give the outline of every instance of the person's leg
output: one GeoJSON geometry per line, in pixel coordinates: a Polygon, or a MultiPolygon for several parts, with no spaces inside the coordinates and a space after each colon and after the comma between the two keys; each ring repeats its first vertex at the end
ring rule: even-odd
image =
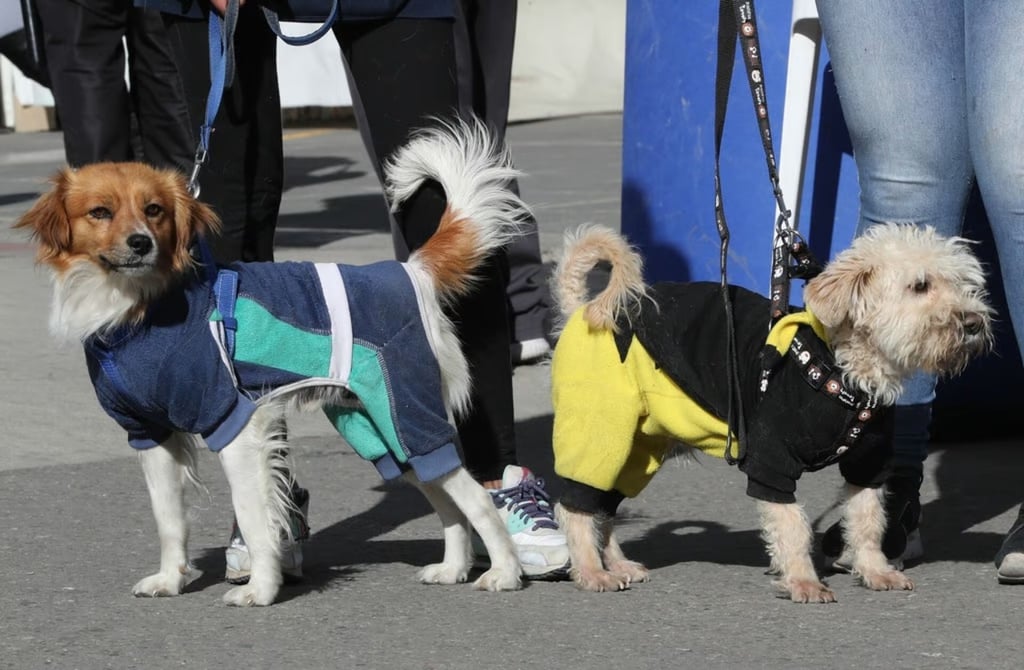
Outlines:
{"type": "MultiPolygon", "coordinates": [[[[223,220],[222,234],[210,240],[214,257],[220,264],[241,261],[273,261],[274,236],[283,188],[282,122],[276,64],[276,37],[269,30],[258,6],[251,2],[240,10],[235,43],[236,68],[232,86],[226,90],[214,122],[207,161],[199,175],[200,199],[210,205],[223,220]]],[[[184,94],[188,118],[190,152],[194,152],[204,118],[210,86],[208,22],[163,13],[162,18],[181,90],[184,94]]],[[[282,571],[286,580],[302,577],[302,541],[309,537],[308,514],[310,493],[294,482],[290,495],[295,508],[290,518],[292,539],[282,549],[282,571]]],[[[251,565],[248,549],[236,523],[233,527],[225,554],[226,580],[232,583],[248,582],[251,565]]]]}
{"type": "MultiPolygon", "coordinates": [[[[220,262],[273,260],[274,237],[283,187],[283,159],[282,124],[276,65],[276,38],[267,26],[258,5],[250,2],[240,10],[236,38],[236,69],[233,85],[226,90],[214,124],[207,161],[200,174],[200,199],[212,206],[223,221],[222,235],[211,240],[214,256],[220,262]]],[[[206,102],[210,85],[207,22],[164,13],[163,18],[186,99],[194,150],[200,127],[204,124],[206,102]]]]}
{"type": "MultiPolygon", "coordinates": [[[[357,22],[340,24],[337,30],[351,76],[357,88],[376,164],[383,164],[416,129],[430,123],[430,117],[449,118],[458,108],[452,41],[452,22],[444,20],[398,20],[386,22],[357,22]]],[[[474,400],[469,414],[458,423],[467,466],[478,480],[500,479],[504,466],[516,462],[508,319],[504,303],[505,261],[496,254],[481,271],[482,280],[473,293],[450,310],[467,357],[474,382],[474,400]]],[[[433,234],[447,201],[437,184],[427,184],[396,214],[396,224],[408,249],[415,250],[433,234]]]]}
{"type": "Polygon", "coordinates": [[[186,174],[191,168],[195,149],[184,89],[171,50],[166,28],[158,11],[134,8],[129,11],[127,41],[131,98],[138,123],[144,160],[157,166],[176,169],[186,174]]]}
{"type": "Polygon", "coordinates": [[[124,161],[133,159],[131,142],[129,97],[124,79],[125,57],[122,39],[127,28],[127,16],[132,0],[88,0],[84,2],[68,2],[64,0],[38,0],[37,4],[43,29],[51,86],[64,135],[65,150],[68,163],[75,167],[99,161],[124,161]]]}
{"type": "MultiPolygon", "coordinates": [[[[818,2],[818,8],[843,110],[852,141],[861,190],[858,234],[869,226],[884,222],[903,222],[932,226],[945,235],[959,234],[974,176],[968,151],[963,49],[964,39],[962,0],[945,0],[924,5],[880,0],[861,0],[857,2],[818,2]]],[[[935,377],[919,374],[907,381],[896,410],[894,474],[888,485],[887,509],[891,532],[900,529],[914,541],[920,508],[918,491],[927,450],[935,377]]],[[[906,537],[887,537],[890,558],[902,555],[906,537]]],[[[906,555],[919,554],[919,545],[906,555]]]]}
{"type": "MultiPolygon", "coordinates": [[[[1009,314],[1020,350],[1024,352],[1024,287],[1021,282],[1024,271],[1024,178],[1024,117],[1019,113],[1024,101],[1024,91],[1011,84],[1024,66],[1024,56],[1015,49],[994,48],[990,45],[1009,45],[1015,37],[1015,29],[1024,23],[1024,5],[1012,2],[980,3],[965,1],[967,88],[972,101],[968,114],[971,152],[979,186],[998,252],[1009,314]]],[[[1024,504],[995,558],[999,581],[1005,583],[1024,583],[1024,504]]]]}
{"type": "MultiPolygon", "coordinates": [[[[521,535],[517,545],[526,576],[545,577],[564,574],[568,558],[564,537],[557,530],[550,503],[539,482],[524,468],[517,467],[508,312],[505,293],[508,262],[503,254],[494,254],[479,271],[480,280],[471,294],[448,309],[463,347],[474,383],[470,411],[456,421],[466,467],[476,479],[489,488],[511,532],[521,535]]],[[[400,19],[386,22],[342,23],[336,29],[354,89],[353,97],[363,108],[357,113],[372,161],[378,169],[418,129],[430,123],[431,117],[448,118],[458,113],[458,91],[455,69],[452,21],[400,19]]],[[[447,202],[438,184],[428,182],[395,215],[397,234],[396,253],[399,257],[423,244],[434,233],[447,202]]]]}
{"type": "MultiPolygon", "coordinates": [[[[500,138],[504,139],[508,118],[517,11],[517,0],[461,0],[458,8],[460,12],[456,22],[456,56],[461,112],[481,118],[500,138]]],[[[513,363],[537,362],[550,352],[551,304],[547,270],[542,262],[537,221],[531,216],[524,222],[523,233],[505,249],[509,267],[509,279],[506,291],[511,313],[513,363]]],[[[518,194],[519,186],[517,179],[510,187],[518,194]]]]}

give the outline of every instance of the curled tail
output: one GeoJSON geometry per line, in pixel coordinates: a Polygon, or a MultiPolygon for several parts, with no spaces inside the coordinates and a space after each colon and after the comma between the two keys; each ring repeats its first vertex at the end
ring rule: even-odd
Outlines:
{"type": "Polygon", "coordinates": [[[420,266],[431,276],[438,296],[445,304],[467,293],[473,284],[475,272],[488,255],[509,243],[518,233],[529,209],[510,188],[510,182],[520,174],[511,164],[510,154],[479,120],[455,121],[419,131],[385,166],[386,188],[394,212],[427,180],[437,181],[445,193],[447,205],[436,231],[427,242],[410,256],[410,262],[420,266]]]}
{"type": "Polygon", "coordinates": [[[629,319],[634,315],[647,291],[643,278],[643,261],[639,253],[620,235],[607,227],[587,225],[565,234],[564,250],[553,277],[553,293],[564,321],[579,309],[584,307],[584,318],[591,327],[617,331],[616,321],[623,316],[629,319]],[[592,299],[588,300],[587,275],[601,260],[610,263],[611,270],[607,286],[592,299]]]}

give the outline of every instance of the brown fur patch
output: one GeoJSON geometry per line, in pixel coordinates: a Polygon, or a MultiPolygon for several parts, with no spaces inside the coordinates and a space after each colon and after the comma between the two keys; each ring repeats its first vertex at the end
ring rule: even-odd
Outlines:
{"type": "Polygon", "coordinates": [[[439,295],[446,299],[467,293],[470,289],[473,281],[472,270],[482,262],[480,244],[470,225],[465,225],[450,208],[446,208],[441,218],[438,229],[432,237],[421,247],[415,253],[419,261],[425,266],[435,282],[435,287],[439,295]]]}

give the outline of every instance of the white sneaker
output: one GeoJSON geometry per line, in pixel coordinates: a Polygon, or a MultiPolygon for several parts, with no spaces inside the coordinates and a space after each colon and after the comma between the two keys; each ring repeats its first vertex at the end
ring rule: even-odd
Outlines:
{"type": "Polygon", "coordinates": [[[527,340],[520,342],[513,342],[511,348],[511,358],[513,366],[528,365],[541,362],[545,360],[550,356],[552,349],[550,344],[547,339],[542,337],[527,340]]]}
{"type": "MultiPolygon", "coordinates": [[[[553,515],[553,509],[542,479],[536,478],[530,470],[521,466],[508,465],[504,470],[501,489],[489,491],[517,549],[524,576],[529,579],[552,579],[565,577],[568,573],[570,558],[565,536],[559,529],[553,515]]],[[[474,532],[473,539],[474,550],[479,558],[487,558],[487,553],[479,537],[474,532]]]]}
{"type": "MultiPolygon", "coordinates": [[[[297,486],[290,494],[301,514],[290,514],[290,520],[293,539],[285,541],[281,556],[281,571],[285,581],[301,581],[303,557],[301,543],[309,537],[308,517],[309,499],[309,492],[297,486]]],[[[243,584],[248,583],[251,571],[251,561],[247,546],[236,522],[234,522],[228,546],[225,552],[225,581],[232,584],[243,584]]]]}

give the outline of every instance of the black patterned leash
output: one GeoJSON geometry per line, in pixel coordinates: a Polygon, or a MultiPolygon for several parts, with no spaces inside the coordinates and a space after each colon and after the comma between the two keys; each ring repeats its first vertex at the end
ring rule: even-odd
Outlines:
{"type": "Polygon", "coordinates": [[[733,314],[727,278],[728,247],[730,236],[724,210],[720,173],[720,157],[726,110],[733,69],[737,36],[739,41],[766,161],[769,179],[779,212],[774,228],[770,290],[770,312],[769,329],[789,311],[790,278],[810,279],[821,271],[822,267],[813,257],[806,242],[792,226],[791,212],[785,203],[779,181],[777,162],[773,146],[764,72],[753,0],[721,0],[719,8],[718,51],[715,92],[715,219],[720,239],[720,273],[722,297],[727,319],[727,373],[730,390],[726,417],[728,429],[724,458],[730,463],[742,462],[746,439],[742,394],[740,386],[733,314]],[[740,447],[733,453],[733,436],[739,440],[740,447]]]}

